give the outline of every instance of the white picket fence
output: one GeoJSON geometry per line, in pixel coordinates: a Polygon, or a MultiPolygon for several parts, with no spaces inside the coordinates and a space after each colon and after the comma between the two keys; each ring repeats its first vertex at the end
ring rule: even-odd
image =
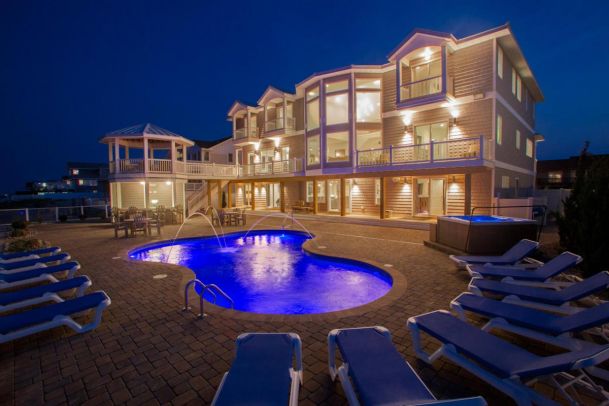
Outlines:
{"type": "Polygon", "coordinates": [[[50,222],[59,222],[62,217],[66,216],[68,220],[80,219],[81,217],[92,218],[107,218],[111,215],[110,205],[81,205],[79,206],[60,206],[52,207],[30,208],[8,209],[0,209],[0,225],[11,224],[13,221],[20,220],[31,222],[49,223],[50,222]]]}

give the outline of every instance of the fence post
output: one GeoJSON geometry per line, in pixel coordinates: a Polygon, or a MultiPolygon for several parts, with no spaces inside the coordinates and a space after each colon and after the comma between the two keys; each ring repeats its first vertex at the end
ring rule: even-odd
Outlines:
{"type": "Polygon", "coordinates": [[[106,218],[110,217],[108,215],[108,205],[106,205],[108,204],[104,205],[105,209],[105,216],[106,218]]]}
{"type": "Polygon", "coordinates": [[[59,222],[59,207],[55,207],[55,221],[58,222],[59,222]]]}
{"type": "Polygon", "coordinates": [[[29,210],[27,207],[25,210],[25,221],[28,222],[29,222],[30,218],[29,220],[29,210]]]}
{"type": "Polygon", "coordinates": [[[84,216],[84,205],[83,207],[81,204],[80,209],[81,216],[84,216]]]}
{"type": "Polygon", "coordinates": [[[393,144],[391,144],[389,148],[389,164],[392,165],[393,163],[393,144]]]}

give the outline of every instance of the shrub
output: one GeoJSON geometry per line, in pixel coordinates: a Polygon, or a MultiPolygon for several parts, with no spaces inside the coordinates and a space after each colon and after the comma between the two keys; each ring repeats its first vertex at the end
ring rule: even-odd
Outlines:
{"type": "Polygon", "coordinates": [[[15,230],[20,229],[25,229],[28,227],[28,223],[26,221],[18,219],[19,220],[15,220],[11,223],[11,227],[15,230]]]}
{"type": "Polygon", "coordinates": [[[576,180],[571,194],[564,202],[564,213],[557,216],[561,246],[582,256],[584,260],[580,266],[586,277],[605,270],[609,269],[609,239],[606,234],[609,229],[609,158],[596,158],[589,164],[589,158],[586,145],[580,156],[576,176],[576,180]]]}
{"type": "Polygon", "coordinates": [[[50,245],[49,242],[42,240],[34,238],[14,238],[8,240],[5,244],[3,249],[7,252],[16,252],[21,251],[32,250],[51,246],[50,245]]]}

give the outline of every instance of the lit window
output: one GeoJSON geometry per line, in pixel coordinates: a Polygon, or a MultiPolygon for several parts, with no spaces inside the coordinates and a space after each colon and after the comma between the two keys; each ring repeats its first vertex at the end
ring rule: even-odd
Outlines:
{"type": "Polygon", "coordinates": [[[348,89],[348,81],[346,80],[342,80],[342,81],[326,83],[325,85],[325,89],[326,93],[340,92],[349,90],[348,89]]]}
{"type": "Polygon", "coordinates": [[[326,183],[325,181],[321,181],[317,182],[317,194],[318,202],[321,203],[325,203],[326,201],[325,195],[326,183]]]}
{"type": "Polygon", "coordinates": [[[307,166],[316,165],[320,163],[320,135],[316,135],[307,138],[307,166]]]}
{"type": "Polygon", "coordinates": [[[533,156],[533,141],[529,139],[527,139],[526,142],[526,156],[532,158],[533,156]]]}
{"type": "Polygon", "coordinates": [[[330,133],[326,134],[326,158],[327,162],[332,162],[349,161],[349,132],[337,132],[335,133],[330,133]]]}
{"type": "Polygon", "coordinates": [[[381,148],[382,140],[380,131],[374,131],[358,130],[356,137],[356,148],[360,151],[381,148]]]}
{"type": "Polygon", "coordinates": [[[498,145],[501,145],[502,143],[502,127],[503,129],[502,121],[502,117],[501,115],[497,115],[496,122],[496,141],[498,145]]]}
{"type": "Polygon", "coordinates": [[[319,97],[319,88],[318,86],[308,90],[306,96],[306,100],[309,101],[314,99],[317,97],[319,97]]]}
{"type": "Polygon", "coordinates": [[[71,172],[72,175],[79,175],[79,169],[72,169],[71,172]]]}
{"type": "Polygon", "coordinates": [[[503,52],[502,48],[498,46],[497,49],[497,73],[499,77],[499,78],[503,78],[503,52]]]}
{"type": "Polygon", "coordinates": [[[562,181],[562,172],[549,172],[548,175],[548,182],[551,183],[561,183],[562,181]]]}
{"type": "Polygon", "coordinates": [[[341,93],[339,94],[334,94],[326,96],[326,125],[330,125],[346,123],[348,122],[349,110],[348,93],[341,93]]]}
{"type": "Polygon", "coordinates": [[[516,96],[518,101],[521,101],[522,99],[522,85],[521,78],[518,74],[517,76],[516,87],[516,96]]]}
{"type": "Polygon", "coordinates": [[[510,185],[510,177],[508,176],[502,176],[501,179],[501,185],[502,189],[509,189],[510,185]]]}
{"type": "Polygon", "coordinates": [[[228,163],[233,163],[233,153],[228,153],[228,155],[227,159],[228,163]]]}
{"type": "Polygon", "coordinates": [[[319,88],[319,87],[317,86],[306,91],[306,129],[311,130],[319,128],[320,122],[319,88]]]}
{"type": "Polygon", "coordinates": [[[377,179],[379,178],[375,179],[375,205],[380,205],[381,197],[381,179],[377,179]]]}
{"type": "Polygon", "coordinates": [[[516,72],[514,68],[512,68],[512,80],[511,84],[512,88],[512,94],[515,95],[516,95],[516,72]]]}
{"type": "Polygon", "coordinates": [[[77,183],[81,186],[84,185],[84,180],[82,179],[78,179],[77,183]]]}
{"type": "Polygon", "coordinates": [[[381,88],[381,79],[379,78],[359,78],[357,79],[356,80],[356,88],[359,89],[376,89],[380,90],[381,88]]]}
{"type": "Polygon", "coordinates": [[[521,135],[520,130],[517,129],[516,132],[516,140],[515,138],[516,149],[520,149],[521,147],[521,135]]]}
{"type": "Polygon", "coordinates": [[[307,181],[306,184],[306,202],[313,202],[314,199],[313,194],[313,186],[314,182],[312,181],[307,181]]]}
{"type": "Polygon", "coordinates": [[[357,122],[381,122],[381,110],[380,106],[381,102],[381,98],[380,91],[357,91],[356,96],[356,112],[357,122]]]}

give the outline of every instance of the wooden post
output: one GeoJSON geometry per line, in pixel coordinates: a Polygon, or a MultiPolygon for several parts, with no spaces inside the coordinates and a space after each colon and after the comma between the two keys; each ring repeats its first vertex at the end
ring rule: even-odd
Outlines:
{"type": "Polygon", "coordinates": [[[381,176],[380,181],[380,219],[384,219],[386,218],[385,214],[386,208],[385,200],[386,188],[386,178],[381,176]]]}
{"type": "Polygon", "coordinates": [[[117,138],[115,138],[114,141],[114,157],[115,169],[115,173],[119,173],[120,171],[120,145],[117,138]]]}
{"type": "Polygon", "coordinates": [[[346,185],[345,178],[340,178],[340,192],[339,190],[340,196],[340,216],[345,216],[346,214],[346,189],[345,191],[346,185]]]}
{"type": "Polygon", "coordinates": [[[471,175],[472,174],[469,173],[465,174],[464,194],[465,196],[464,207],[464,215],[470,215],[472,207],[471,206],[471,175]]]}
{"type": "Polygon", "coordinates": [[[208,180],[206,181],[207,185],[207,205],[209,208],[212,204],[212,200],[211,193],[212,185],[210,181],[208,180]]]}
{"type": "Polygon", "coordinates": [[[221,180],[219,180],[217,181],[218,195],[218,209],[221,209],[222,207],[222,185],[221,180]]]}
{"type": "Polygon", "coordinates": [[[284,182],[280,182],[280,211],[283,213],[285,213],[285,194],[284,190],[285,188],[285,184],[284,182]]]}
{"type": "Polygon", "coordinates": [[[149,142],[147,138],[144,138],[144,155],[143,153],[144,161],[144,173],[147,174],[149,170],[149,166],[148,162],[149,158],[149,142]]]}
{"type": "Polygon", "coordinates": [[[227,185],[227,208],[231,208],[231,201],[232,197],[231,188],[232,184],[231,186],[230,180],[227,185]]]}
{"type": "Polygon", "coordinates": [[[253,212],[256,208],[255,201],[255,182],[251,182],[251,199],[250,201],[251,205],[251,209],[253,212]]]}
{"type": "Polygon", "coordinates": [[[313,181],[313,214],[317,214],[318,212],[318,195],[317,182],[314,178],[313,181]]]}

